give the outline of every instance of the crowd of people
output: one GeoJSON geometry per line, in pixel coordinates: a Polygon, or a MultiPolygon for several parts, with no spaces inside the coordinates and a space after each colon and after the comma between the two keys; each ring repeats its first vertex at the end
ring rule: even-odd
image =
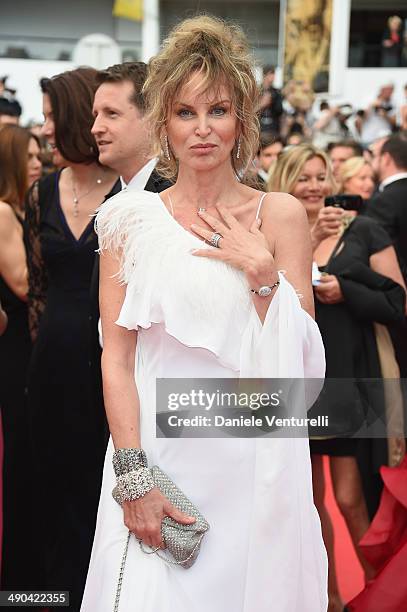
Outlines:
{"type": "Polygon", "coordinates": [[[281,91],[274,86],[276,74],[275,66],[264,66],[260,108],[260,126],[263,135],[282,139],[286,145],[310,142],[316,146],[324,149],[336,142],[352,140],[367,148],[378,139],[390,135],[396,129],[407,130],[407,83],[404,88],[404,102],[399,106],[394,99],[395,86],[393,82],[384,83],[378,90],[377,95],[362,103],[360,107],[354,108],[349,103],[333,104],[319,96],[317,98],[307,82],[296,80],[289,81],[281,91]]]}
{"type": "MultiPolygon", "coordinates": [[[[290,192],[303,203],[309,220],[313,251],[314,269],[313,277],[316,317],[324,342],[327,365],[327,383],[317,406],[318,412],[331,414],[334,425],[330,435],[310,440],[315,504],[319,513],[329,561],[328,591],[331,610],[341,610],[343,606],[338,587],[334,550],[334,530],[325,503],[325,483],[322,457],[328,455],[335,498],[346,523],[368,585],[366,592],[349,605],[350,610],[381,610],[381,597],[372,605],[373,578],[377,573],[377,563],[373,567],[360,547],[361,540],[378,511],[382,489],[381,466],[402,464],[405,453],[405,435],[401,394],[405,393],[407,342],[405,310],[407,219],[402,201],[407,197],[407,161],[406,104],[398,110],[391,98],[395,87],[391,84],[381,87],[377,98],[366,108],[353,113],[349,106],[331,107],[324,101],[320,103],[320,114],[314,119],[309,87],[305,87],[305,95],[296,109],[287,93],[289,86],[282,93],[271,86],[273,67],[265,68],[263,91],[268,92],[267,107],[261,107],[262,132],[256,163],[256,176],[265,190],[290,192]],[[377,417],[397,424],[386,440],[353,438],[349,433],[359,431],[369,409],[377,417]],[[390,401],[381,389],[361,387],[359,379],[377,379],[382,378],[402,379],[390,401]],[[278,119],[278,132],[271,129],[273,116],[278,119]],[[388,416],[396,406],[399,414],[388,416]],[[335,194],[340,194],[339,198],[328,200],[335,194]]],[[[389,609],[402,610],[406,594],[396,593],[392,602],[386,599],[389,609]]],[[[387,573],[387,581],[395,580],[395,574],[387,573]]]]}
{"type": "Polygon", "coordinates": [[[274,86],[275,68],[265,67],[262,88],[256,87],[247,42],[239,28],[210,17],[196,17],[177,26],[148,66],[141,62],[122,63],[100,71],[82,67],[41,81],[44,121],[40,132],[17,125],[21,111],[12,100],[0,106],[0,399],[4,447],[1,589],[69,591],[71,612],[111,611],[121,594],[119,612],[265,611],[338,612],[380,612],[383,591],[389,612],[407,608],[407,590],[390,569],[407,556],[407,511],[398,492],[407,481],[404,422],[407,369],[406,284],[407,274],[407,102],[399,110],[392,101],[393,85],[385,84],[368,107],[356,110],[316,100],[308,84],[291,80],[281,92],[274,86]],[[324,361],[320,333],[325,350],[326,383],[310,414],[330,415],[330,430],[309,432],[310,439],[251,440],[159,440],[155,439],[155,378],[324,377],[324,361]],[[197,505],[211,525],[196,565],[185,572],[141,551],[137,539],[155,550],[163,546],[161,520],[166,516],[190,529],[194,519],[172,505],[152,481],[145,459],[162,467],[197,505]],[[351,602],[342,602],[338,585],[332,521],[325,503],[324,456],[328,456],[334,494],[365,576],[366,588],[351,602]],[[371,554],[380,545],[378,523],[388,525],[386,554],[371,554]],[[124,515],[110,494],[117,481],[122,486],[124,515]],[[385,434],[360,436],[360,430],[379,421],[385,434]],[[382,488],[388,469],[398,485],[382,488]],[[122,556],[128,532],[136,534],[126,545],[127,560],[122,556]]]}

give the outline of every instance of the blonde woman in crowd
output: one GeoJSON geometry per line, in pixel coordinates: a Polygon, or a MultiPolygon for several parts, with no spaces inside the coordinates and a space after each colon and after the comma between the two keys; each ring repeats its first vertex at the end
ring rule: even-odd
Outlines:
{"type": "Polygon", "coordinates": [[[107,453],[97,529],[81,612],[111,612],[115,603],[119,612],[294,612],[326,612],[326,561],[318,518],[313,503],[308,443],[307,439],[157,439],[155,435],[156,377],[216,378],[324,376],[323,348],[314,319],[310,281],[311,255],[306,217],[300,203],[286,194],[267,195],[246,185],[244,176],[258,146],[257,91],[248,44],[240,28],[208,16],[183,21],[170,34],[159,54],[150,63],[146,92],[161,173],[176,182],[161,194],[127,192],[117,195],[101,207],[97,220],[101,257],[100,297],[104,344],[103,373],[106,408],[112,437],[107,453]],[[200,554],[188,570],[151,554],[170,543],[162,538],[162,521],[173,520],[191,531],[195,520],[175,507],[154,483],[147,464],[159,465],[209,522],[211,528],[203,537],[200,554]],[[116,474],[122,508],[111,498],[116,474]],[[304,295],[301,305],[295,290],[304,295]]]}
{"type": "Polygon", "coordinates": [[[354,156],[344,162],[339,171],[338,179],[339,181],[339,192],[342,193],[352,195],[358,195],[366,202],[370,199],[373,193],[375,185],[374,178],[374,172],[370,163],[366,161],[364,157],[360,156],[354,156]]]}

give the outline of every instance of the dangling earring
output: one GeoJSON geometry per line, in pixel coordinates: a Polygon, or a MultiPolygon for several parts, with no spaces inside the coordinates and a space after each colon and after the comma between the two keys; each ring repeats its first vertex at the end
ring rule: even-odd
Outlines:
{"type": "Polygon", "coordinates": [[[164,140],[164,154],[167,160],[170,160],[171,158],[169,150],[168,138],[167,135],[165,135],[164,140]]]}
{"type": "Polygon", "coordinates": [[[239,135],[237,146],[236,158],[238,159],[240,158],[241,142],[241,136],[239,135]]]}

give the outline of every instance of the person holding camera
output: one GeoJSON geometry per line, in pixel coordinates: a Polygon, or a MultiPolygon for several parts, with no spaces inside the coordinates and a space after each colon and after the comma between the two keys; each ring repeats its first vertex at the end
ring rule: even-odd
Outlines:
{"type": "Polygon", "coordinates": [[[275,66],[265,66],[263,69],[263,82],[261,95],[259,104],[260,116],[260,127],[261,133],[269,133],[276,135],[280,134],[281,121],[283,114],[283,97],[280,91],[274,87],[275,71],[275,66]]]}
{"type": "MultiPolygon", "coordinates": [[[[390,238],[382,228],[370,219],[359,215],[357,210],[346,210],[349,206],[347,200],[342,198],[343,207],[325,205],[325,198],[333,194],[336,188],[329,159],[324,152],[309,144],[303,144],[282,153],[277,162],[270,184],[270,190],[288,192],[297,198],[305,207],[311,232],[315,272],[313,279],[317,320],[325,346],[327,379],[322,397],[311,411],[329,416],[330,427],[322,432],[310,431],[310,437],[326,438],[311,440],[314,498],[320,517],[329,563],[328,589],[331,612],[342,612],[342,604],[338,588],[333,550],[333,528],[324,500],[325,486],[322,455],[329,455],[334,494],[339,508],[346,522],[354,547],[368,580],[373,574],[372,569],[362,556],[357,543],[369,527],[370,518],[377,506],[379,494],[372,500],[369,483],[362,482],[356,457],[360,441],[352,437],[364,423],[367,410],[380,411],[380,393],[377,398],[357,383],[361,378],[381,378],[381,370],[373,325],[374,321],[386,322],[403,318],[405,303],[405,295],[402,278],[390,238]]],[[[386,456],[382,456],[381,463],[386,463],[386,456]]]]}
{"type": "Polygon", "coordinates": [[[361,117],[360,136],[361,141],[364,145],[368,146],[376,140],[383,137],[390,135],[396,126],[397,112],[396,106],[392,98],[394,91],[394,83],[387,83],[380,88],[377,98],[365,109],[361,117]]]}
{"type": "Polygon", "coordinates": [[[324,100],[320,105],[320,115],[312,127],[313,131],[313,137],[312,141],[315,146],[325,150],[330,143],[339,142],[347,138],[349,130],[348,129],[345,122],[347,117],[349,117],[349,110],[348,106],[330,106],[328,102],[324,100]]]}

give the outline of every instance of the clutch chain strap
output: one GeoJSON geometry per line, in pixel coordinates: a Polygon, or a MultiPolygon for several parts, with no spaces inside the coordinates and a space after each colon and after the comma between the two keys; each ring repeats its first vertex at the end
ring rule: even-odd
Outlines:
{"type": "Polygon", "coordinates": [[[119,575],[114,606],[114,612],[119,612],[119,604],[121,592],[123,578],[125,565],[127,557],[128,549],[131,534],[129,530],[127,537],[125,547],[122,558],[119,575]]]}
{"type": "Polygon", "coordinates": [[[141,550],[146,554],[157,554],[157,556],[168,564],[173,565],[181,565],[185,563],[191,559],[200,545],[203,538],[205,534],[202,533],[193,549],[186,559],[179,561],[173,561],[165,555],[159,553],[160,547],[155,548],[149,551],[144,547],[141,539],[138,539],[141,550]]]}
{"type": "MultiPolygon", "coordinates": [[[[126,561],[128,552],[128,549],[131,533],[129,530],[127,537],[121,563],[119,575],[114,606],[114,612],[119,612],[119,604],[126,561]]],[[[141,539],[138,539],[141,550],[146,554],[155,554],[167,563],[173,565],[180,565],[188,561],[192,558],[200,544],[203,538],[204,533],[200,535],[200,536],[198,541],[194,547],[192,551],[187,558],[182,561],[172,561],[165,556],[158,553],[160,547],[147,551],[144,547],[141,539]]]]}

